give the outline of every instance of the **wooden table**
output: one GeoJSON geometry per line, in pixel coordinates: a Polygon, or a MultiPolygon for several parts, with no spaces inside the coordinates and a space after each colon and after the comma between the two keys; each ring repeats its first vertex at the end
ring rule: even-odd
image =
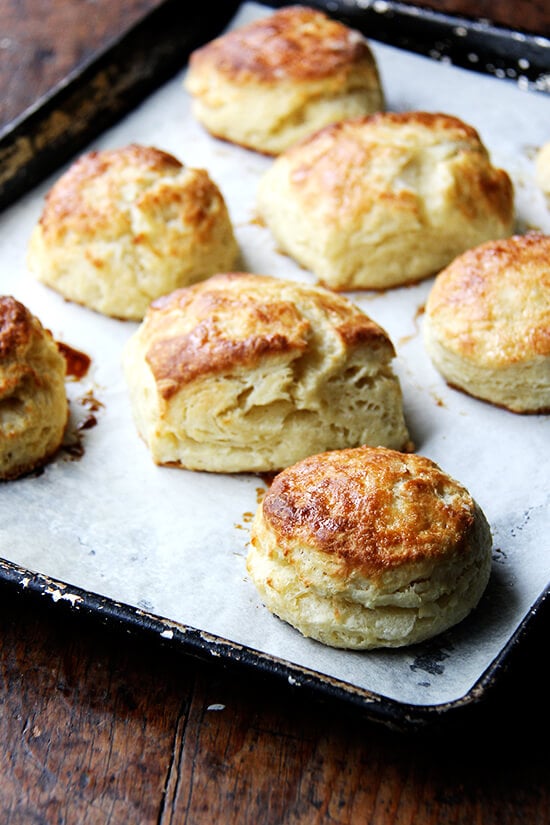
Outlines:
{"type": "MultiPolygon", "coordinates": [[[[435,728],[412,733],[398,733],[290,686],[244,669],[187,657],[161,642],[82,614],[67,606],[0,586],[0,824],[45,823],[55,825],[241,823],[323,823],[385,825],[494,825],[550,823],[550,721],[546,670],[550,611],[546,608],[539,615],[530,636],[511,659],[509,668],[483,704],[435,728]]],[[[74,65],[157,3],[145,0],[34,3],[0,0],[0,76],[4,123],[44,92],[74,65]]],[[[527,25],[539,32],[549,29],[546,2],[468,2],[429,3],[433,7],[483,14],[508,24],[527,25]]]]}

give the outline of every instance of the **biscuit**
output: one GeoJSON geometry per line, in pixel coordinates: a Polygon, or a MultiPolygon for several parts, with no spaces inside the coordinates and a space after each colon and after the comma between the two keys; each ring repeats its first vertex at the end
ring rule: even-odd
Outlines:
{"type": "Polygon", "coordinates": [[[384,105],[377,65],[368,44],[361,34],[311,8],[296,6],[280,10],[267,17],[230,32],[192,53],[185,85],[192,98],[192,111],[197,120],[214,136],[269,155],[276,155],[303,137],[330,123],[380,110],[384,105]]]}
{"type": "Polygon", "coordinates": [[[541,147],[538,152],[535,159],[535,174],[537,184],[545,196],[548,204],[550,205],[550,141],[541,147]]]}
{"type": "Polygon", "coordinates": [[[425,457],[370,446],[313,455],[276,476],[252,522],[247,568],[266,608],[304,634],[329,646],[356,649],[403,646],[423,641],[457,624],[478,604],[490,576],[492,540],[487,520],[466,489],[425,457]]]}
{"type": "Polygon", "coordinates": [[[511,234],[514,217],[513,187],[506,172],[492,167],[486,150],[474,128],[449,115],[420,112],[402,113],[382,113],[329,126],[280,155],[261,179],[258,194],[258,212],[273,234],[279,247],[316,275],[323,284],[334,289],[380,289],[416,282],[437,272],[464,250],[489,239],[511,234]]]}
{"type": "Polygon", "coordinates": [[[57,451],[62,441],[68,417],[68,405],[65,388],[66,363],[51,335],[25,306],[10,296],[1,296],[0,301],[0,480],[14,479],[41,466],[57,451]]]}
{"type": "Polygon", "coordinates": [[[346,298],[317,287],[254,274],[228,273],[175,292],[153,303],[139,329],[132,335],[124,351],[123,363],[137,428],[157,464],[171,464],[194,470],[221,472],[264,472],[277,470],[320,450],[371,443],[405,449],[409,438],[404,419],[400,385],[391,365],[395,350],[386,333],[346,298]]]}
{"type": "Polygon", "coordinates": [[[479,398],[518,413],[550,412],[550,237],[533,233],[484,244],[461,255],[437,276],[427,302],[423,323],[423,335],[426,349],[436,367],[449,384],[479,398]]]}
{"type": "Polygon", "coordinates": [[[226,205],[220,191],[205,170],[187,168],[171,155],[154,148],[131,145],[120,149],[92,152],[80,157],[56,183],[47,196],[41,218],[32,235],[28,255],[28,265],[37,278],[69,299],[106,315],[124,319],[141,320],[149,303],[157,297],[207,277],[220,269],[233,268],[238,258],[238,251],[226,205]]]}

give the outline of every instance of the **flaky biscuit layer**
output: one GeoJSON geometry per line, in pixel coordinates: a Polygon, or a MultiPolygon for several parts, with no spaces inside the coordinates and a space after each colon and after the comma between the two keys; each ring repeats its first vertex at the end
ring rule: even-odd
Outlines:
{"type": "Polygon", "coordinates": [[[247,569],[267,608],[308,636],[331,646],[361,649],[402,646],[424,640],[458,623],[476,606],[488,582],[491,562],[491,535],[485,517],[465,488],[425,457],[380,448],[363,447],[314,455],[280,473],[270,486],[252,524],[247,569]]]}
{"type": "Polygon", "coordinates": [[[462,254],[437,276],[427,302],[423,325],[425,346],[435,365],[450,384],[475,396],[516,412],[550,412],[550,237],[535,233],[530,233],[481,245],[462,254]]]}
{"type": "Polygon", "coordinates": [[[219,37],[193,53],[185,83],[193,102],[192,110],[196,118],[215,136],[267,154],[277,154],[305,136],[328,124],[346,118],[367,114],[384,108],[383,97],[376,63],[368,44],[361,34],[311,8],[296,6],[283,9],[219,37]]]}
{"type": "Polygon", "coordinates": [[[137,427],[157,464],[174,463],[188,468],[224,472],[277,470],[315,451],[369,442],[404,448],[408,443],[399,382],[392,370],[393,346],[386,333],[348,300],[321,288],[254,274],[225,273],[156,301],[125,349],[124,365],[137,427]]]}
{"type": "Polygon", "coordinates": [[[65,389],[66,361],[60,353],[51,335],[25,306],[10,296],[1,296],[0,301],[0,479],[12,479],[29,472],[45,463],[58,449],[62,441],[68,417],[68,404],[65,389]]]}
{"type": "Polygon", "coordinates": [[[221,192],[205,170],[187,168],[171,155],[152,147],[131,145],[120,149],[88,153],[75,162],[53,187],[47,196],[42,215],[31,237],[28,255],[28,266],[39,279],[69,299],[107,315],[139,321],[152,300],[177,288],[207,277],[220,269],[233,268],[238,257],[238,250],[226,205],[221,192]]]}
{"type": "Polygon", "coordinates": [[[461,252],[488,239],[510,235],[514,219],[513,189],[508,173],[492,166],[487,152],[474,128],[449,115],[423,112],[377,114],[332,125],[290,148],[276,159],[260,181],[257,209],[276,239],[278,246],[315,274],[322,283],[334,289],[380,289],[418,281],[436,273],[461,252]]]}

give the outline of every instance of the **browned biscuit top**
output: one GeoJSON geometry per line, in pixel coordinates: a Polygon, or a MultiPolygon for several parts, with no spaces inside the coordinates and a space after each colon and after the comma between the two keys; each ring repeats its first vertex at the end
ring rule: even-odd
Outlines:
{"type": "Polygon", "coordinates": [[[159,299],[150,306],[144,322],[143,334],[147,344],[146,358],[162,395],[168,399],[184,385],[203,375],[216,374],[238,366],[253,366],[265,357],[294,352],[298,355],[306,350],[313,335],[315,322],[329,326],[348,349],[366,344],[389,348],[393,356],[393,347],[385,332],[350,302],[321,288],[295,283],[286,283],[272,277],[243,273],[224,273],[159,299]]]}
{"type": "Polygon", "coordinates": [[[536,233],[529,234],[486,243],[462,254],[437,276],[427,303],[426,312],[441,343],[471,360],[493,365],[512,364],[550,355],[550,237],[536,233]]]}
{"type": "Polygon", "coordinates": [[[132,144],[118,149],[90,152],[80,157],[54,185],[47,196],[40,223],[45,239],[54,243],[68,236],[81,243],[99,237],[104,241],[115,240],[132,233],[136,244],[142,240],[132,225],[132,205],[147,214],[162,216],[167,224],[175,219],[208,234],[210,223],[216,219],[210,208],[211,202],[220,199],[219,191],[205,170],[195,170],[184,180],[185,167],[173,156],[156,148],[132,144]]]}
{"type": "Polygon", "coordinates": [[[466,549],[474,520],[474,503],[468,492],[428,458],[381,448],[361,447],[314,455],[283,471],[274,480],[263,501],[263,516],[283,553],[298,552],[300,547],[311,548],[330,557],[340,565],[345,576],[351,570],[363,575],[374,577],[403,564],[442,557],[466,549]]]}
{"type": "MultiPolygon", "coordinates": [[[[0,357],[4,363],[8,359],[16,359],[18,355],[26,350],[35,329],[33,317],[26,307],[11,296],[0,296],[0,357]]],[[[5,367],[5,363],[1,365],[5,367]]]]}
{"type": "Polygon", "coordinates": [[[315,10],[307,7],[293,6],[281,10],[265,18],[251,23],[217,38],[193,53],[190,60],[191,71],[212,67],[232,81],[243,83],[250,79],[267,84],[279,82],[284,78],[299,81],[315,80],[348,71],[353,66],[363,61],[373,62],[370,50],[365,40],[359,33],[315,10]]]}
{"type": "Polygon", "coordinates": [[[513,186],[506,172],[492,167],[486,150],[475,128],[455,117],[442,113],[412,111],[403,113],[383,112],[332,124],[307,137],[286,151],[283,159],[288,165],[291,186],[305,208],[314,208],[321,201],[330,220],[345,221],[382,207],[386,210],[390,206],[396,212],[422,212],[415,186],[405,184],[411,175],[417,175],[420,187],[424,168],[433,169],[440,160],[459,165],[461,172],[456,177],[454,200],[468,218],[473,219],[485,204],[504,223],[508,222],[513,206],[513,186]]]}
{"type": "Polygon", "coordinates": [[[45,381],[44,375],[36,367],[36,359],[44,346],[54,353],[60,367],[64,369],[66,360],[57,354],[57,346],[50,332],[44,328],[38,319],[22,304],[11,296],[0,296],[0,398],[9,396],[22,380],[30,377],[34,386],[43,386],[45,381]]]}

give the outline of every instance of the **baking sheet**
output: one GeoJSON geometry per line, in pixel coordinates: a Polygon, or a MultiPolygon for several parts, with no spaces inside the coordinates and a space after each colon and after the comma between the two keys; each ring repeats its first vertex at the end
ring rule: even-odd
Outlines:
{"type": "MultiPolygon", "coordinates": [[[[401,379],[407,421],[418,452],[428,456],[467,486],[487,514],[494,536],[493,575],[482,605],[460,626],[425,644],[396,651],[353,652],[334,650],[307,639],[271,615],[262,605],[246,575],[248,524],[266,486],[258,476],[196,473],[154,466],[134,427],[120,364],[121,349],[136,325],[107,318],[67,302],[34,280],[25,267],[26,246],[53,178],[13,206],[0,218],[0,254],[3,292],[13,294],[39,316],[59,340],[91,356],[92,365],[84,379],[68,383],[72,416],[70,435],[83,444],[83,454],[78,460],[65,450],[40,474],[0,487],[0,555],[18,566],[206,634],[303,668],[346,690],[416,707],[448,706],[465,699],[509,642],[550,582],[549,525],[549,471],[550,421],[548,416],[516,416],[447,388],[424,353],[420,333],[422,308],[433,281],[381,294],[355,293],[349,295],[389,333],[397,350],[395,369],[401,379]],[[94,405],[97,425],[80,431],[94,405]]],[[[389,109],[447,111],[477,127],[496,164],[508,169],[516,188],[519,231],[534,227],[550,233],[550,216],[534,182],[533,158],[536,148],[550,137],[549,99],[509,81],[486,77],[373,42],[389,109]]],[[[254,219],[256,182],[271,160],[212,139],[192,118],[179,74],[89,148],[109,148],[137,142],[169,150],[188,165],[207,168],[224,193],[248,270],[299,280],[314,280],[277,251],[268,230],[254,219]]],[[[233,23],[238,25],[272,10],[247,2],[233,23]]],[[[62,597],[72,599],[70,586],[62,597]]]]}

